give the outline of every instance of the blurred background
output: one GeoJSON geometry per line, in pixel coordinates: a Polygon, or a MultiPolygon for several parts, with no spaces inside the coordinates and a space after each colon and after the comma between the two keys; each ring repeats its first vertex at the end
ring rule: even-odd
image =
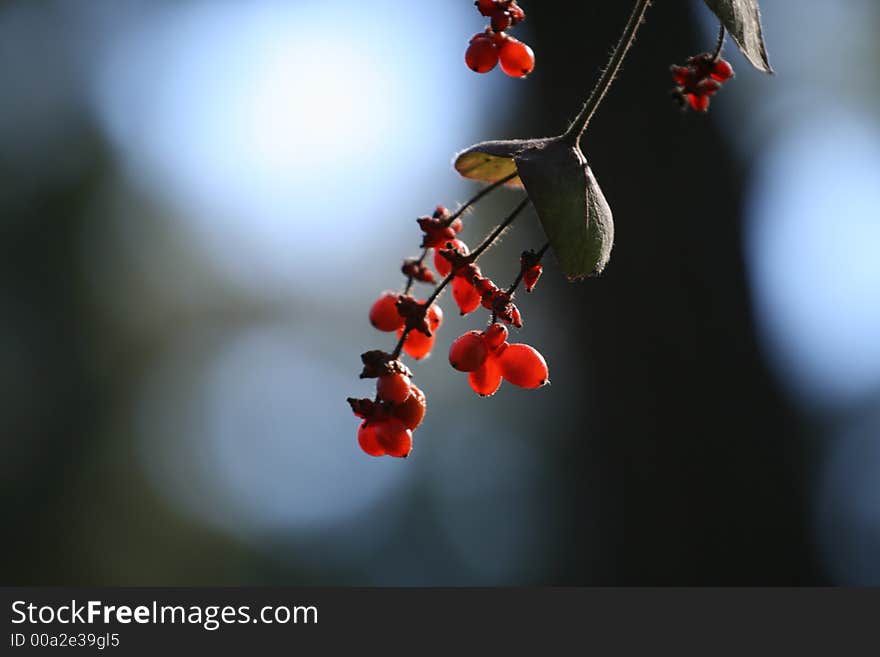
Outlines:
{"type": "MultiPolygon", "coordinates": [[[[791,15],[793,3],[763,2],[765,34],[776,77],[760,75],[728,44],[737,77],[715,98],[708,116],[679,113],[670,99],[668,66],[713,46],[718,25],[702,2],[659,1],[583,145],[617,219],[612,260],[603,277],[569,285],[550,258],[537,292],[519,299],[527,323],[521,337],[548,357],[553,385],[534,392],[505,385],[493,399],[479,400],[445,361],[449,342],[485,318],[458,318],[450,300],[434,356],[412,366],[430,404],[411,459],[371,459],[359,451],[346,396],[370,396],[371,384],[357,379],[360,352],[394,343],[368,326],[367,310],[380,291],[400,285],[399,260],[418,251],[417,216],[465,200],[477,189],[450,169],[452,153],[480,139],[554,135],[573,117],[628,16],[629,2],[521,2],[529,18],[514,33],[537,51],[537,70],[526,81],[468,72],[462,60],[467,41],[485,22],[468,2],[252,0],[7,0],[0,4],[0,464],[4,584],[610,585],[880,584],[880,76],[880,6],[872,0],[813,0],[791,15]]],[[[518,252],[544,242],[531,212],[484,262],[499,283],[514,278],[518,252]]],[[[504,190],[469,215],[463,238],[474,244],[520,197],[504,190]]]]}

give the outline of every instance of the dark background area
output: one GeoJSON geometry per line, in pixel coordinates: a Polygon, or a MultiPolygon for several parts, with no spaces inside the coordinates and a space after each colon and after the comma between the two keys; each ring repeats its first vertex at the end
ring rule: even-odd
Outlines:
{"type": "MultiPolygon", "coordinates": [[[[602,109],[603,128],[587,138],[588,155],[606,171],[601,180],[617,215],[613,275],[563,292],[557,302],[568,312],[581,311],[575,323],[583,338],[584,362],[596,384],[582,422],[593,424],[594,432],[574,462],[592,461],[601,481],[586,482],[573,473],[581,497],[614,500],[601,517],[606,540],[601,565],[589,564],[579,578],[606,584],[795,584],[821,581],[811,557],[805,494],[805,444],[797,429],[797,415],[774,384],[757,346],[740,236],[743,170],[727,151],[718,124],[669,111],[665,63],[709,48],[697,37],[681,3],[657,3],[649,19],[663,25],[644,30],[615,92],[602,109]]],[[[582,21],[595,34],[614,34],[621,17],[595,4],[582,21]]],[[[578,90],[547,87],[546,92],[560,98],[560,107],[576,105],[578,90]]],[[[597,37],[587,40],[587,61],[600,61],[607,47],[597,37]]],[[[551,54],[562,67],[569,56],[565,38],[548,42],[562,46],[551,54]]]]}
{"type": "MultiPolygon", "coordinates": [[[[844,159],[849,143],[824,130],[836,122],[803,90],[825,84],[809,53],[826,44],[799,42],[798,29],[780,8],[765,8],[768,47],[777,76],[761,76],[728,44],[725,52],[738,73],[705,116],[679,113],[670,99],[668,66],[713,46],[716,26],[701,3],[658,1],[583,145],[614,212],[616,232],[611,264],[600,278],[569,285],[551,260],[536,292],[520,303],[527,321],[521,337],[547,355],[553,386],[536,392],[503,389],[493,400],[478,400],[444,361],[448,343],[484,319],[458,319],[446,299],[447,319],[435,357],[413,367],[429,398],[429,413],[408,462],[372,460],[359,453],[344,398],[367,389],[356,378],[359,352],[385,345],[362,318],[378,290],[397,285],[396,261],[417,246],[414,217],[441,203],[467,198],[473,188],[457,181],[445,158],[474,140],[557,133],[575,113],[626,20],[627,2],[521,3],[529,16],[519,36],[535,47],[539,68],[526,82],[471,74],[457,59],[480,20],[464,0],[436,14],[419,72],[432,85],[433,58],[453,57],[435,97],[426,100],[404,86],[395,92],[418,132],[433,133],[418,117],[423,103],[469,103],[459,125],[436,130],[433,155],[400,164],[383,154],[401,135],[380,134],[372,156],[355,164],[381,178],[386,169],[401,191],[373,199],[369,181],[351,178],[347,192],[385,215],[357,254],[326,249],[318,231],[360,240],[372,217],[341,225],[301,219],[306,207],[290,202],[289,260],[307,263],[290,278],[243,283],[211,261],[213,243],[197,231],[177,230],[179,216],[199,211],[159,200],[83,90],[89,65],[105,65],[107,53],[69,62],[69,52],[90,51],[98,33],[118,39],[141,12],[173,11],[168,4],[27,1],[0,4],[0,124],[0,479],[3,497],[3,584],[714,585],[870,584],[879,582],[880,516],[877,371],[859,390],[836,396],[778,351],[787,335],[766,318],[748,228],[758,219],[761,160],[802,103],[844,159]],[[22,115],[38,123],[20,129],[22,115]]],[[[876,64],[877,7],[857,2],[842,11],[853,41],[824,56],[838,62],[860,47],[860,57],[829,95],[837,109],[851,101],[877,126],[876,64]]],[[[531,214],[485,263],[503,281],[521,247],[540,245],[540,229],[531,214]]],[[[379,3],[370,10],[382,20],[350,28],[395,50],[394,35],[410,29],[399,3],[379,3]]],[[[838,205],[839,214],[821,218],[845,234],[877,236],[877,211],[838,205]],[[857,218],[867,232],[847,233],[847,218],[857,218]]],[[[513,200],[509,192],[476,211],[465,238],[473,244],[513,200]]],[[[880,301],[877,268],[869,259],[850,282],[863,299],[880,301]]],[[[234,266],[258,268],[261,252],[243,239],[234,266]]],[[[339,192],[329,191],[308,206],[333,216],[339,192]]],[[[293,102],[321,104],[321,90],[299,87],[293,102]]],[[[288,15],[319,13],[317,4],[289,2],[288,15]]],[[[206,16],[243,3],[197,3],[206,16]]],[[[853,315],[868,334],[880,326],[875,315],[853,315]]],[[[803,263],[804,270],[826,268],[826,251],[803,263]]],[[[831,3],[816,3],[816,21],[828,20],[831,3]]],[[[430,20],[428,8],[413,8],[415,25],[430,20]]],[[[816,312],[846,319],[853,313],[832,307],[816,312]]],[[[833,359],[848,381],[847,360],[833,359]]],[[[407,40],[399,59],[415,57],[407,40]]],[[[151,141],[150,122],[136,126],[151,141]]],[[[348,2],[328,14],[346,16],[348,2]]],[[[858,362],[878,362],[870,350],[858,362]]]]}

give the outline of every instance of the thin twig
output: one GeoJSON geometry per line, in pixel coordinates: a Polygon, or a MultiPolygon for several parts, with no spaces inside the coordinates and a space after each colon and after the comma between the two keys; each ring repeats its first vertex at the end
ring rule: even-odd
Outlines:
{"type": "Polygon", "coordinates": [[[622,35],[613,52],[608,65],[603,72],[601,77],[592,90],[588,99],[579,113],[561,138],[570,140],[572,144],[577,144],[595,112],[604,98],[616,76],[627,53],[632,45],[643,18],[652,0],[637,0],[622,35]]]}
{"type": "Polygon", "coordinates": [[[723,47],[725,39],[726,33],[725,27],[721,23],[720,27],[716,45],[712,57],[712,61],[718,61],[720,57],[723,47]]]}
{"type": "Polygon", "coordinates": [[[469,262],[474,263],[497,239],[530,202],[530,199],[527,197],[522,200],[507,218],[493,230],[473,252],[468,256],[469,262]]]}
{"type": "Polygon", "coordinates": [[[515,169],[512,173],[496,181],[484,188],[459,208],[444,222],[446,226],[450,225],[457,219],[464,214],[467,209],[481,200],[485,196],[493,191],[497,188],[505,184],[519,175],[515,169]]]}
{"type": "MultiPolygon", "coordinates": [[[[480,256],[493,245],[504,231],[531,202],[526,197],[481,243],[476,249],[467,256],[467,260],[471,264],[475,263],[480,256]]],[[[454,270],[437,286],[423,304],[425,314],[445,288],[455,277],[454,270]]],[[[399,358],[406,339],[412,328],[406,327],[400,337],[396,346],[391,355],[393,360],[399,358]]]]}
{"type": "MultiPolygon", "coordinates": [[[[470,199],[460,206],[450,217],[445,220],[444,225],[448,226],[465,213],[470,207],[474,205],[487,195],[499,187],[505,184],[517,176],[519,172],[515,171],[514,172],[491,184],[481,190],[470,199]]],[[[414,284],[414,278],[409,275],[403,294],[409,294],[414,284]]],[[[423,248],[421,255],[416,262],[416,266],[423,264],[428,254],[429,248],[423,248]]]]}

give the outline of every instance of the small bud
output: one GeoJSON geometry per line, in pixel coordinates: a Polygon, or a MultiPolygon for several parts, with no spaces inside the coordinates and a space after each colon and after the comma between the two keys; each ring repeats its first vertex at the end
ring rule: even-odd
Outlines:
{"type": "Polygon", "coordinates": [[[432,284],[436,283],[436,278],[433,272],[427,268],[425,264],[417,259],[406,259],[401,268],[402,273],[409,278],[422,282],[432,284]]]}
{"type": "Polygon", "coordinates": [[[522,252],[520,260],[522,276],[524,285],[527,292],[531,292],[534,288],[542,274],[543,270],[538,254],[531,250],[522,252]]]}

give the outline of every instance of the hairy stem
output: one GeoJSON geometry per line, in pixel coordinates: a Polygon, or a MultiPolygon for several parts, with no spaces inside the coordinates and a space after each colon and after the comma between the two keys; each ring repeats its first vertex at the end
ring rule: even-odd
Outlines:
{"type": "Polygon", "coordinates": [[[577,144],[588,126],[589,122],[604,98],[615,78],[626,55],[633,43],[637,32],[643,20],[645,14],[652,0],[636,0],[634,7],[622,35],[613,52],[609,62],[580,112],[561,138],[568,140],[573,144],[577,144]]]}
{"type": "MultiPolygon", "coordinates": [[[[509,227],[521,212],[529,205],[530,201],[526,198],[518,204],[516,208],[494,229],[468,257],[469,263],[475,263],[479,257],[493,245],[504,231],[509,227]]],[[[425,314],[456,275],[454,270],[437,286],[423,304],[425,314]]],[[[392,353],[392,359],[399,358],[406,339],[412,328],[406,327],[400,337],[392,353]]]]}
{"type": "Polygon", "coordinates": [[[726,33],[725,27],[721,23],[720,27],[716,45],[712,57],[713,61],[718,61],[720,57],[723,47],[725,39],[726,33]]]}
{"type": "Polygon", "coordinates": [[[497,239],[524,209],[531,202],[527,196],[517,206],[507,218],[492,231],[483,241],[468,257],[470,262],[473,263],[489,248],[494,244],[497,239]]]}
{"type": "Polygon", "coordinates": [[[478,202],[484,197],[499,187],[510,181],[519,174],[515,170],[514,172],[496,181],[484,188],[473,197],[462,205],[444,222],[446,226],[450,225],[463,214],[470,207],[478,202]]]}

